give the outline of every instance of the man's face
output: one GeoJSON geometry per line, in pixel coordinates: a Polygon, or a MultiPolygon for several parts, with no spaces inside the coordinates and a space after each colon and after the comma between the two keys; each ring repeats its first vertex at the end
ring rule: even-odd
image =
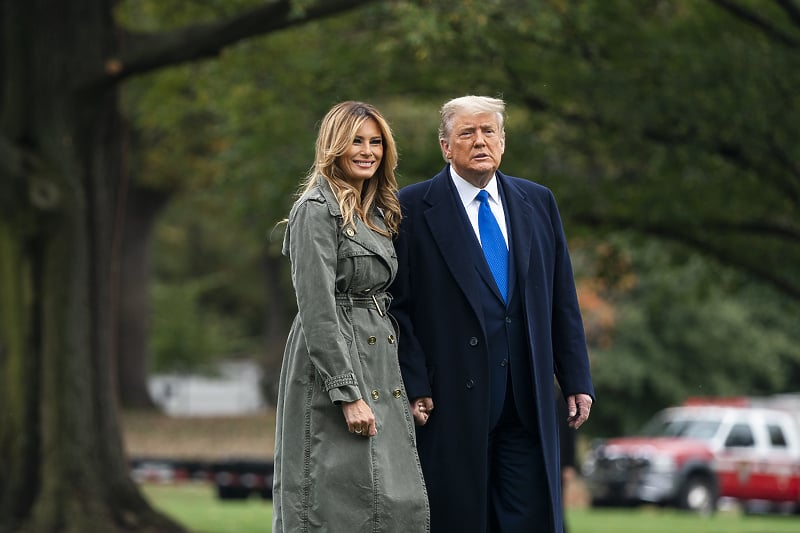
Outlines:
{"type": "Polygon", "coordinates": [[[462,113],[455,116],[448,139],[439,141],[444,155],[450,162],[457,174],[475,186],[481,188],[485,186],[499,167],[504,149],[504,135],[499,126],[498,120],[495,113],[482,113],[476,114],[462,113]]]}

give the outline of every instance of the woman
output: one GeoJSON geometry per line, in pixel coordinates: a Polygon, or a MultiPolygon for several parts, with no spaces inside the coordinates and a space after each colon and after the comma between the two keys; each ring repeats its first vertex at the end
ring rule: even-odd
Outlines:
{"type": "Polygon", "coordinates": [[[396,332],[387,310],[391,296],[385,290],[396,275],[397,263],[392,240],[401,221],[394,172],[397,161],[396,149],[388,123],[372,105],[358,102],[343,102],[333,107],[323,119],[317,139],[315,160],[299,198],[291,208],[282,252],[289,257],[298,310],[287,341],[280,380],[276,427],[273,533],[315,530],[338,532],[421,532],[429,530],[429,511],[422,473],[416,452],[414,425],[398,365],[396,332]]]}

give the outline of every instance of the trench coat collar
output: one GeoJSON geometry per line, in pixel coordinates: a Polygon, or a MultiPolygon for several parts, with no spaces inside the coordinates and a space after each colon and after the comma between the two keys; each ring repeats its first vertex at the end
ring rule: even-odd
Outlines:
{"type": "Polygon", "coordinates": [[[317,181],[317,186],[322,194],[331,215],[335,217],[339,217],[342,215],[338,200],[332,190],[329,183],[322,175],[318,175],[316,179],[317,181]]]}
{"type": "MultiPolygon", "coordinates": [[[[394,254],[392,241],[372,231],[359,217],[354,217],[354,227],[341,228],[342,215],[340,205],[327,180],[321,174],[317,179],[317,186],[322,194],[328,207],[330,214],[338,220],[340,225],[340,234],[346,238],[357,243],[364,248],[380,257],[386,264],[394,276],[396,270],[391,259],[394,254]]],[[[372,212],[372,218],[375,225],[384,230],[386,229],[382,214],[378,208],[374,208],[372,212]]]]}

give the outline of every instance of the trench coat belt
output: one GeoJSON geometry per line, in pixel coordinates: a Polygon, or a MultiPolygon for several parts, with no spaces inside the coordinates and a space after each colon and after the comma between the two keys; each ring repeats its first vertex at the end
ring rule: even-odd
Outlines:
{"type": "Polygon", "coordinates": [[[372,308],[377,310],[381,317],[386,315],[392,296],[387,292],[378,292],[367,295],[368,294],[337,293],[335,297],[337,305],[353,307],[372,308]]]}

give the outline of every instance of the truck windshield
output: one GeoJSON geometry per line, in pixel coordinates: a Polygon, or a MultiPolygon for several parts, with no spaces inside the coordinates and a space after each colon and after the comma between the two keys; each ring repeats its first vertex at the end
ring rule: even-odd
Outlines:
{"type": "Polygon", "coordinates": [[[720,421],[697,419],[671,419],[665,416],[658,416],[646,424],[640,435],[651,437],[675,437],[692,438],[704,440],[711,440],[719,429],[720,425],[720,421]]]}

